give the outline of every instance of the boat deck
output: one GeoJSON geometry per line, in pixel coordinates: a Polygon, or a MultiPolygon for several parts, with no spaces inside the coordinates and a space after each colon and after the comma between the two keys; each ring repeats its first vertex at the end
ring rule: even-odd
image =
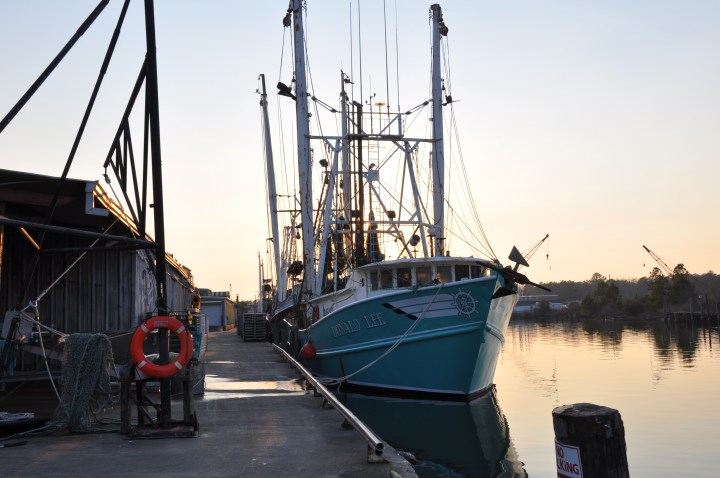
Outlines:
{"type": "MultiPolygon", "coordinates": [[[[410,466],[388,446],[383,456],[390,462],[377,464],[367,462],[367,443],[358,432],[342,428],[343,418],[337,411],[322,407],[324,399],[304,390],[298,383],[299,373],[265,342],[245,342],[233,331],[211,333],[205,358],[206,392],[194,400],[200,426],[197,438],[130,439],[119,433],[119,406],[99,417],[112,422],[98,427],[99,433],[23,437],[25,445],[0,449],[4,477],[45,477],[146,476],[179,478],[203,476],[210,477],[232,476],[255,477],[374,477],[415,476],[410,466]]],[[[5,400],[0,393],[0,410],[12,400],[15,410],[23,394],[19,390],[5,400]]],[[[182,414],[182,403],[173,401],[173,418],[182,414]]]]}

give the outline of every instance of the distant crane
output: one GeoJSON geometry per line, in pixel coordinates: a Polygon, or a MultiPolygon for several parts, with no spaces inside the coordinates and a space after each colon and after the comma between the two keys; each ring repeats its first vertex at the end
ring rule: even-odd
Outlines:
{"type": "MultiPolygon", "coordinates": [[[[522,257],[527,263],[530,259],[540,247],[549,237],[549,233],[526,251],[521,253],[522,257]]],[[[516,271],[523,265],[529,266],[526,264],[522,264],[522,262],[517,262],[515,268],[516,271]]],[[[549,259],[549,254],[550,253],[546,254],[546,258],[549,259]]],[[[511,260],[515,260],[511,253],[511,260]]],[[[518,252],[515,248],[514,253],[518,252]]]]}
{"type": "MultiPolygon", "coordinates": [[[[710,304],[708,296],[708,285],[703,281],[694,275],[688,273],[688,277],[698,285],[700,286],[701,290],[706,291],[690,299],[691,314],[694,302],[695,304],[695,297],[699,298],[700,312],[701,314],[705,313],[710,315],[710,304]],[[704,295],[704,302],[702,299],[704,295]],[[703,313],[703,308],[705,309],[703,313]]],[[[668,275],[671,279],[674,274],[674,270],[669,267],[663,260],[643,244],[643,247],[648,253],[661,267],[668,275]]],[[[664,304],[663,309],[667,306],[664,304]]]]}
{"type": "Polygon", "coordinates": [[[661,268],[669,276],[673,276],[674,270],[668,266],[668,264],[663,261],[660,257],[650,250],[646,245],[641,246],[646,250],[649,255],[656,261],[661,268]]]}
{"type": "MultiPolygon", "coordinates": [[[[647,247],[645,245],[641,246],[646,250],[651,257],[658,263],[663,271],[671,278],[674,274],[674,269],[670,268],[668,264],[663,261],[658,255],[654,253],[647,247]]],[[[700,279],[694,275],[688,273],[688,277],[697,284],[705,289],[706,284],[700,279]]]]}
{"type": "MultiPolygon", "coordinates": [[[[522,253],[522,254],[525,259],[529,261],[529,260],[546,240],[549,238],[549,232],[548,234],[526,251],[522,253]]],[[[549,258],[549,254],[546,254],[546,259],[549,258]]]]}

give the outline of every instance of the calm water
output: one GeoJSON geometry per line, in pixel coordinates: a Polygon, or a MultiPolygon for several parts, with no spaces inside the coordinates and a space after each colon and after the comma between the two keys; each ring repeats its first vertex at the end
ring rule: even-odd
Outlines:
{"type": "Polygon", "coordinates": [[[558,406],[582,401],[619,409],[625,426],[628,460],[632,477],[720,477],[720,331],[719,326],[614,321],[570,322],[542,322],[514,320],[510,326],[495,379],[496,393],[469,404],[383,399],[350,395],[347,403],[354,412],[395,448],[413,452],[419,460],[416,469],[420,477],[506,477],[513,476],[556,477],[551,410],[558,406]]]}

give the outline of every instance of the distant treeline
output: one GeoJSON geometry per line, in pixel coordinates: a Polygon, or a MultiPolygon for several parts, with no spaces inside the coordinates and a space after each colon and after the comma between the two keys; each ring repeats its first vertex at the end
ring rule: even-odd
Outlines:
{"type": "MultiPolygon", "coordinates": [[[[655,267],[648,276],[638,279],[612,279],[595,272],[589,280],[580,282],[566,281],[541,283],[552,290],[553,302],[569,303],[568,313],[582,316],[646,316],[659,315],[674,311],[697,312],[713,314],[717,315],[720,308],[720,276],[711,271],[700,275],[688,273],[683,264],[678,264],[671,273],[667,274],[655,267]]],[[[526,286],[521,295],[540,296],[547,293],[533,286],[526,286]]]]}

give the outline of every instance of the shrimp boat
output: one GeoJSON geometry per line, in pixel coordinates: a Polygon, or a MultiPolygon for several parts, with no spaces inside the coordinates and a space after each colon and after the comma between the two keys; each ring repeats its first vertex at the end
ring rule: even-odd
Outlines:
{"type": "MultiPolygon", "coordinates": [[[[278,82],[278,95],[294,101],[297,148],[298,194],[277,193],[264,76],[260,92],[263,115],[269,213],[274,264],[271,339],[299,357],[302,364],[325,383],[400,395],[421,395],[468,400],[490,389],[506,329],[517,298],[517,285],[531,283],[517,268],[527,263],[515,247],[510,256],[516,267],[503,266],[493,254],[486,258],[474,257],[479,248],[469,241],[469,255],[451,256],[448,243],[460,236],[446,228],[447,200],[443,108],[454,106],[441,77],[441,43],[448,32],[440,5],[431,5],[432,54],[431,97],[409,111],[392,113],[386,103],[352,99],[356,80],[340,71],[340,104],[337,109],[308,92],[302,0],[291,0],[284,23],[294,34],[294,72],[291,86],[278,82]],[[432,137],[416,136],[407,126],[424,111],[432,120],[432,137]],[[335,136],[311,131],[310,121],[324,114],[331,117],[338,130],[335,136]],[[432,198],[431,207],[422,202],[425,196],[432,198]],[[281,213],[290,220],[281,225],[281,213]],[[282,198],[288,199],[286,208],[280,205],[282,198]],[[316,108],[310,113],[309,102],[316,108]]],[[[471,197],[466,183],[465,197],[471,197]]],[[[471,205],[460,208],[474,211],[471,205]]]]}

